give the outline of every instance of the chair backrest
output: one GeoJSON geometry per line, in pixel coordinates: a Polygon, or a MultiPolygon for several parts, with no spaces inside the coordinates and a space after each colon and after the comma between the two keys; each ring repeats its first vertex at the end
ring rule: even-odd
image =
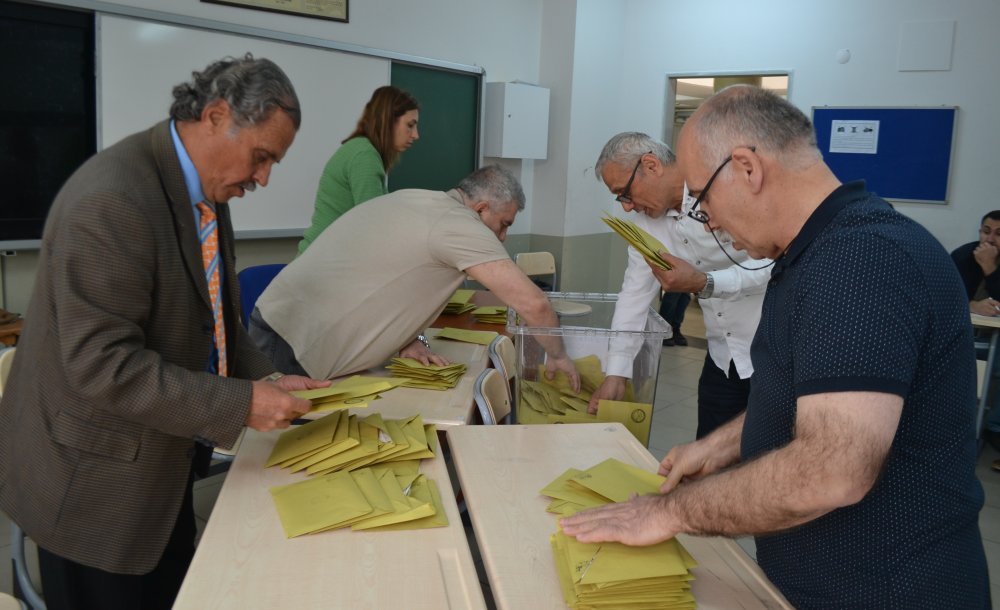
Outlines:
{"type": "Polygon", "coordinates": [[[283,262],[279,264],[269,264],[247,267],[238,273],[238,279],[240,290],[241,316],[245,329],[249,324],[249,319],[256,302],[262,293],[277,274],[286,266],[283,262]]]}
{"type": "Polygon", "coordinates": [[[556,279],[556,268],[554,256],[549,252],[541,251],[543,252],[526,252],[517,254],[515,258],[515,263],[527,276],[531,277],[541,275],[552,275],[552,289],[555,290],[557,284],[556,279]]]}
{"type": "Polygon", "coordinates": [[[487,368],[477,377],[474,390],[475,401],[484,424],[489,425],[497,424],[511,413],[511,406],[509,398],[509,385],[497,369],[487,368]]]}
{"type": "Polygon", "coordinates": [[[504,379],[508,381],[508,396],[511,407],[511,423],[515,423],[516,403],[514,387],[517,368],[515,347],[511,339],[504,335],[500,334],[492,341],[488,347],[489,356],[493,367],[499,371],[504,379]]]}
{"type": "Polygon", "coordinates": [[[4,349],[0,349],[0,396],[2,396],[4,391],[11,368],[16,349],[16,347],[9,347],[4,349]]]}

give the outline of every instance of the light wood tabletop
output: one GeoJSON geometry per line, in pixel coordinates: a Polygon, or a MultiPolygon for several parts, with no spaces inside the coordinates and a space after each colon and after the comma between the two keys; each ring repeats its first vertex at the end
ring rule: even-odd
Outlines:
{"type": "Polygon", "coordinates": [[[268,488],[305,479],[304,475],[263,466],[279,434],[248,431],[227,476],[173,609],[228,609],[241,610],[287,608],[306,610],[315,608],[398,609],[487,608],[442,456],[421,462],[421,471],[437,483],[450,526],[444,528],[391,532],[356,532],[346,529],[286,539],[268,488]]]}
{"type": "MultiPolygon", "coordinates": [[[[586,469],[610,457],[654,471],[659,463],[620,423],[519,426],[471,426],[448,429],[447,436],[496,604],[498,609],[565,608],[548,537],[557,530],[556,516],[545,511],[548,500],[538,491],[570,467],[586,469]]],[[[683,536],[677,537],[698,562],[692,589],[700,610],[793,608],[740,546],[730,539],[683,536]]]]}
{"type": "MultiPolygon", "coordinates": [[[[424,332],[433,351],[442,355],[454,363],[465,363],[468,368],[456,386],[447,390],[435,390],[399,387],[383,393],[380,399],[370,402],[368,408],[352,409],[352,413],[363,415],[370,412],[378,412],[387,418],[401,418],[420,413],[425,423],[432,423],[442,428],[471,423],[475,412],[474,397],[474,385],[476,379],[489,363],[488,346],[436,338],[441,329],[429,328],[424,332]]],[[[365,371],[365,375],[390,376],[390,372],[381,366],[365,371]]],[[[328,413],[309,413],[304,418],[315,419],[328,413]]]]}

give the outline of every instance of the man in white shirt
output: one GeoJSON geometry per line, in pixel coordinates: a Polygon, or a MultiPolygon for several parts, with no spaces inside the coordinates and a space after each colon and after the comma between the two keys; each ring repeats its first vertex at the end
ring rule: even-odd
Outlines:
{"type": "MultiPolygon", "coordinates": [[[[720,243],[697,221],[686,215],[693,201],[688,195],[673,152],[667,145],[643,133],[625,131],[610,139],[597,160],[595,171],[627,212],[638,212],[630,220],[660,240],[670,252],[661,256],[673,267],[672,271],[654,273],[641,254],[632,247],[628,247],[628,264],[612,323],[614,330],[642,330],[648,307],[659,291],[696,293],[704,315],[708,346],[708,352],[699,382],[697,439],[703,437],[744,410],[747,403],[752,372],[750,348],[760,317],[764,294],[770,275],[770,260],[752,260],[745,252],[734,250],[726,237],[720,243]]],[[[600,399],[620,400],[624,395],[625,382],[632,374],[634,347],[622,342],[612,348],[608,358],[605,383],[593,394],[590,407],[593,412],[600,399]]]]}

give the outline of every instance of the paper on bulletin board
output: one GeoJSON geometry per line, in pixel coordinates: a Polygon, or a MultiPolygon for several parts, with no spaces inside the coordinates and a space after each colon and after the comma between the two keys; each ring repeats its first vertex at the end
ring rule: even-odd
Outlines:
{"type": "Polygon", "coordinates": [[[831,125],[831,132],[829,152],[834,153],[877,154],[878,144],[879,120],[832,120],[831,125]]]}

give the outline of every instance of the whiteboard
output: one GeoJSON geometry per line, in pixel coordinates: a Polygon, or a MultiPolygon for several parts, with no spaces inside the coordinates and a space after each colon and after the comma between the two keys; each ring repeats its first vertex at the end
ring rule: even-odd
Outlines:
{"type": "Polygon", "coordinates": [[[168,117],[172,86],[190,80],[192,73],[225,56],[242,56],[246,51],[272,60],[286,72],[296,90],[302,109],[302,123],[294,142],[282,162],[273,168],[268,186],[231,201],[233,225],[239,237],[298,235],[310,224],[318,181],[326,162],[347,135],[351,133],[373,90],[390,82],[390,60],[383,58],[358,55],[290,43],[271,41],[225,33],[100,14],[98,39],[99,147],[106,147],[168,117]]]}

